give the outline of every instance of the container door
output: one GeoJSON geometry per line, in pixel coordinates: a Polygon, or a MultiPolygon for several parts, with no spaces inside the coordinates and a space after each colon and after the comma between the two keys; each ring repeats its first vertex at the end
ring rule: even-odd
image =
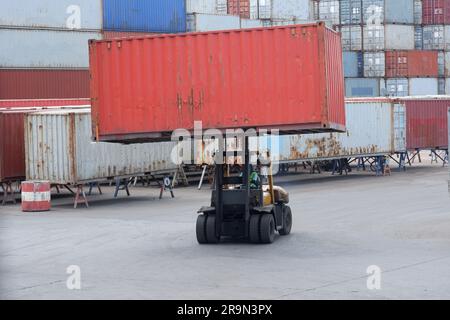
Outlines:
{"type": "Polygon", "coordinates": [[[402,152],[406,151],[406,109],[404,105],[400,104],[395,104],[394,107],[394,150],[398,152],[402,152]]]}

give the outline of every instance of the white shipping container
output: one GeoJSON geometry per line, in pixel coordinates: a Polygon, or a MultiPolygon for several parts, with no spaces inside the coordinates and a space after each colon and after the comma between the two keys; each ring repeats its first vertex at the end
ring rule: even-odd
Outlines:
{"type": "Polygon", "coordinates": [[[260,4],[263,8],[267,7],[269,2],[271,2],[271,14],[269,18],[274,19],[288,20],[307,21],[312,20],[312,5],[312,1],[308,0],[260,0],[260,4]]]}
{"type": "Polygon", "coordinates": [[[27,114],[25,122],[26,127],[25,134],[26,174],[28,180],[45,180],[57,184],[77,185],[92,181],[99,181],[117,177],[140,175],[151,172],[176,170],[177,166],[171,161],[171,155],[177,143],[173,142],[126,145],[107,143],[91,142],[91,118],[89,108],[80,110],[58,111],[45,111],[27,114]]]}
{"type": "Polygon", "coordinates": [[[201,32],[212,31],[229,30],[240,29],[240,16],[224,15],[220,15],[200,14],[194,13],[196,14],[187,14],[187,32],[201,32]]]}
{"type": "Polygon", "coordinates": [[[75,29],[102,30],[102,19],[103,15],[102,8],[102,0],[22,0],[18,1],[0,0],[0,26],[38,28],[75,29]]]}
{"type": "Polygon", "coordinates": [[[64,31],[43,30],[7,29],[0,29],[0,41],[3,45],[0,51],[0,68],[89,68],[89,54],[88,43],[89,39],[102,39],[102,34],[98,32],[64,31]]]}
{"type": "Polygon", "coordinates": [[[445,95],[450,95],[450,78],[445,78],[445,95]]]}
{"type": "Polygon", "coordinates": [[[436,78],[410,78],[409,81],[409,96],[426,95],[438,95],[438,79],[436,78]]]}
{"type": "Polygon", "coordinates": [[[218,14],[218,1],[216,0],[186,0],[186,11],[188,14],[191,13],[212,14],[218,14]]]}
{"type": "Polygon", "coordinates": [[[339,1],[337,0],[321,0],[319,3],[319,20],[324,21],[325,21],[327,25],[331,26],[340,24],[340,10],[339,1]]]}
{"type": "Polygon", "coordinates": [[[356,100],[346,99],[346,123],[347,131],[343,133],[332,133],[297,135],[280,137],[280,154],[274,157],[281,162],[289,162],[319,160],[327,160],[343,158],[384,155],[405,151],[406,147],[406,132],[405,109],[404,105],[396,104],[391,99],[375,98],[360,98],[356,100]]]}
{"type": "Polygon", "coordinates": [[[395,97],[408,96],[409,94],[409,83],[407,78],[390,78],[386,80],[386,95],[391,97],[395,97]]]}
{"type": "Polygon", "coordinates": [[[241,19],[240,23],[241,27],[241,29],[254,28],[258,28],[263,27],[263,23],[262,20],[250,19],[241,19]]]}
{"type": "Polygon", "coordinates": [[[342,26],[340,30],[341,31],[341,35],[342,49],[346,51],[361,51],[363,46],[362,33],[362,27],[360,26],[342,26]]]}
{"type": "Polygon", "coordinates": [[[426,25],[428,26],[423,26],[422,31],[422,41],[424,50],[444,50],[446,46],[445,43],[445,30],[444,26],[436,25],[426,25]]]}

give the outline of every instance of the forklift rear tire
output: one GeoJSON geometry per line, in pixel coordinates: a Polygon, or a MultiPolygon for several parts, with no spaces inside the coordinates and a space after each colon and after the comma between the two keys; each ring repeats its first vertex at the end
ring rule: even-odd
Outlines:
{"type": "Polygon", "coordinates": [[[260,231],[261,243],[265,244],[269,244],[274,242],[275,238],[275,222],[274,218],[272,214],[263,214],[261,218],[260,227],[260,231]]]}
{"type": "Polygon", "coordinates": [[[292,225],[292,215],[291,208],[288,206],[284,206],[283,211],[283,228],[279,230],[279,234],[283,236],[286,236],[290,234],[291,233],[292,225]]]}
{"type": "Polygon", "coordinates": [[[207,242],[211,244],[215,244],[219,243],[220,239],[217,237],[216,232],[216,218],[214,215],[210,215],[207,217],[206,224],[206,236],[207,242]]]}
{"type": "Polygon", "coordinates": [[[207,217],[204,215],[199,215],[197,220],[196,229],[197,240],[199,244],[207,244],[208,242],[206,236],[206,227],[207,217]]]}
{"type": "Polygon", "coordinates": [[[249,234],[250,242],[256,244],[261,242],[260,233],[260,225],[261,215],[259,214],[255,214],[251,216],[250,221],[249,230],[249,234]]]}

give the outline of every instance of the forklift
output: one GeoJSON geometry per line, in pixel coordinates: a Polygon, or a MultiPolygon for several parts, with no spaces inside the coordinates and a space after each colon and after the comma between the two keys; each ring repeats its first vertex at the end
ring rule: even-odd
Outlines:
{"type": "MultiPolygon", "coordinates": [[[[211,200],[211,206],[200,208],[196,226],[196,233],[199,244],[218,244],[222,239],[246,240],[256,244],[269,244],[274,242],[277,231],[282,237],[290,234],[292,226],[292,213],[289,205],[289,195],[283,188],[273,186],[272,164],[262,165],[258,162],[257,166],[253,166],[250,162],[250,152],[248,146],[248,138],[245,138],[245,150],[244,163],[240,166],[242,173],[232,173],[228,164],[215,164],[215,170],[214,183],[211,200]],[[267,167],[267,185],[263,185],[261,171],[262,167],[267,167]]],[[[226,150],[223,154],[225,160],[227,156],[226,150]]]]}

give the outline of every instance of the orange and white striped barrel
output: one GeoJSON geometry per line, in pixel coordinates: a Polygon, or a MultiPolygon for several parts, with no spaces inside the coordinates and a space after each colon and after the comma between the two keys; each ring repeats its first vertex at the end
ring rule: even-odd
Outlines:
{"type": "Polygon", "coordinates": [[[26,181],[22,183],[21,196],[22,212],[36,212],[49,211],[51,207],[51,186],[49,182],[37,181],[26,181]]]}

